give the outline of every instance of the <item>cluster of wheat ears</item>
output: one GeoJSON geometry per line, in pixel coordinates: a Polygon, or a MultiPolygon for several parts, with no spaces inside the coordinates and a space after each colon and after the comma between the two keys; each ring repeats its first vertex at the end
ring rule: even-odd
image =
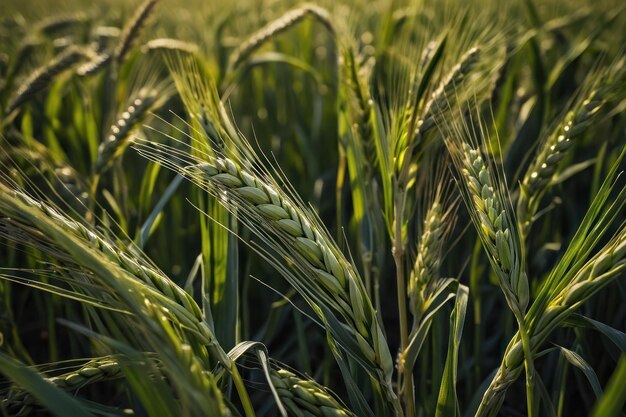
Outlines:
{"type": "Polygon", "coordinates": [[[622,172],[626,150],[626,10],[615,1],[459,1],[386,0],[306,3],[146,0],[133,8],[115,0],[106,0],[92,6],[69,0],[44,4],[10,2],[0,16],[0,409],[2,415],[117,416],[238,416],[355,417],[622,416],[626,397],[626,185],[622,172]]]}

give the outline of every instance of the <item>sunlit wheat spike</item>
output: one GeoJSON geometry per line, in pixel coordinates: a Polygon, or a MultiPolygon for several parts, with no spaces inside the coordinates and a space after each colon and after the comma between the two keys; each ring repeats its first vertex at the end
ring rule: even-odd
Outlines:
{"type": "Polygon", "coordinates": [[[422,112],[422,117],[417,126],[417,130],[416,134],[423,134],[436,125],[436,116],[447,108],[449,102],[455,100],[454,96],[456,89],[458,89],[470,73],[479,60],[480,54],[480,47],[473,47],[462,56],[457,64],[453,67],[427,101],[422,112]]]}
{"type": "Polygon", "coordinates": [[[563,311],[575,309],[583,302],[609,283],[626,270],[626,227],[622,226],[612,240],[590,260],[578,270],[571,280],[550,302],[546,310],[538,321],[536,327],[539,333],[551,329],[550,321],[554,320],[556,316],[563,315],[563,311]]]}
{"type": "Polygon", "coordinates": [[[575,142],[575,139],[585,131],[599,113],[605,102],[598,89],[593,89],[580,105],[568,112],[562,122],[542,144],[537,153],[535,158],[527,170],[521,183],[521,192],[517,207],[520,225],[525,233],[529,229],[541,198],[548,187],[553,176],[561,164],[561,162],[575,142]]]}
{"type": "Polygon", "coordinates": [[[193,55],[199,52],[199,46],[193,43],[171,38],[159,38],[151,40],[141,47],[144,53],[154,51],[168,51],[179,52],[193,55]]]}
{"type": "Polygon", "coordinates": [[[101,70],[107,67],[111,61],[112,57],[109,53],[102,53],[95,56],[89,61],[83,64],[76,69],[76,74],[82,77],[94,75],[101,70]]]}
{"type": "Polygon", "coordinates": [[[423,136],[436,126],[437,120],[445,110],[449,108],[450,104],[457,101],[457,94],[466,79],[480,58],[480,51],[479,47],[473,47],[462,56],[459,61],[447,74],[430,96],[421,109],[416,109],[412,99],[407,101],[405,108],[405,115],[403,126],[406,132],[398,146],[399,153],[395,160],[395,169],[399,174],[401,187],[406,188],[411,181],[413,176],[408,174],[416,147],[422,142],[423,136]]]}
{"type": "Polygon", "coordinates": [[[522,250],[516,224],[513,220],[508,203],[503,195],[499,181],[494,175],[491,167],[486,162],[480,148],[473,148],[467,143],[454,144],[448,141],[456,164],[461,176],[467,206],[480,238],[489,256],[490,262],[498,277],[500,286],[511,309],[520,314],[524,312],[529,302],[529,291],[522,250]]]}
{"type": "Polygon", "coordinates": [[[448,214],[439,201],[435,201],[428,210],[424,218],[422,232],[418,242],[417,255],[408,283],[407,293],[410,300],[409,307],[413,315],[423,312],[425,306],[426,292],[429,285],[439,277],[439,273],[442,257],[441,251],[442,247],[442,243],[445,233],[448,214]]]}
{"type": "Polygon", "coordinates": [[[547,183],[555,171],[558,164],[574,143],[570,142],[583,132],[589,125],[590,120],[598,113],[605,101],[598,95],[598,91],[592,91],[587,98],[578,109],[573,110],[568,113],[563,122],[543,145],[537,155],[522,182],[528,193],[537,194],[547,183]]]}
{"type": "Polygon", "coordinates": [[[311,4],[307,4],[296,9],[291,10],[279,18],[271,22],[253,34],[232,53],[229,60],[229,69],[232,70],[245,60],[257,49],[270,39],[294,26],[303,20],[306,16],[312,16],[325,26],[334,34],[334,30],[329,13],[323,8],[311,4]]]}
{"type": "Polygon", "coordinates": [[[111,127],[109,133],[104,141],[100,144],[95,165],[95,172],[100,173],[104,171],[110,165],[114,159],[124,148],[128,143],[131,133],[146,116],[156,103],[159,97],[159,91],[155,89],[142,89],[137,96],[123,113],[119,115],[118,119],[111,127]]]}
{"type": "MultiPolygon", "coordinates": [[[[212,330],[205,321],[202,311],[190,295],[142,257],[130,254],[130,248],[122,248],[102,238],[89,227],[70,219],[44,202],[35,200],[22,192],[0,183],[0,214],[10,222],[15,221],[18,228],[23,228],[28,233],[33,230],[46,231],[53,236],[53,243],[62,251],[75,255],[79,253],[82,261],[78,265],[82,271],[91,271],[96,268],[98,278],[111,288],[115,288],[119,285],[129,286],[130,294],[143,294],[159,301],[159,307],[170,314],[176,321],[211,352],[212,356],[222,363],[228,370],[232,369],[233,363],[220,346],[212,330]]],[[[45,242],[45,231],[43,236],[35,234],[34,239],[45,242]]]]}
{"type": "Polygon", "coordinates": [[[57,75],[70,68],[84,59],[85,53],[77,47],[69,47],[47,64],[34,71],[20,86],[9,102],[6,113],[10,113],[28,101],[32,99],[35,95],[49,86],[57,75]]]}
{"type": "Polygon", "coordinates": [[[291,372],[284,369],[272,369],[270,372],[271,381],[275,388],[281,401],[290,413],[297,417],[315,416],[316,417],[355,417],[357,416],[339,402],[333,394],[313,380],[300,378],[291,372]]]}
{"type": "Polygon", "coordinates": [[[138,37],[143,27],[154,8],[157,2],[156,0],[147,0],[138,7],[135,13],[123,29],[113,55],[115,62],[119,65],[124,59],[138,37]]]}
{"type": "Polygon", "coordinates": [[[364,357],[382,371],[385,378],[391,375],[393,368],[391,357],[370,301],[356,272],[340,253],[324,232],[300,210],[282,190],[242,168],[233,160],[226,158],[212,158],[207,162],[183,168],[182,172],[195,181],[202,183],[210,183],[222,190],[233,193],[233,197],[246,204],[254,214],[270,224],[273,230],[279,231],[285,238],[289,239],[295,250],[301,255],[319,288],[324,290],[344,316],[350,319],[350,330],[358,342],[364,357]]]}

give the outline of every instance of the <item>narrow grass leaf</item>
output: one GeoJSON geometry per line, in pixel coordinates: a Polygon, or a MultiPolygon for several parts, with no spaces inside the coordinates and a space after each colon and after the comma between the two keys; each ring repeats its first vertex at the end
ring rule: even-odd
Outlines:
{"type": "Polygon", "coordinates": [[[6,354],[0,352],[0,372],[32,395],[43,405],[56,415],[61,416],[71,415],[78,417],[88,417],[92,415],[87,410],[80,402],[58,388],[44,379],[40,374],[17,361],[6,354]]]}
{"type": "Polygon", "coordinates": [[[610,380],[603,395],[599,399],[595,405],[592,417],[614,417],[623,416],[623,408],[626,401],[626,384],[623,382],[626,381],[626,355],[622,355],[617,367],[610,380]]]}
{"type": "Polygon", "coordinates": [[[460,284],[456,296],[455,306],[450,316],[450,331],[447,356],[445,364],[444,372],[440,387],[435,417],[445,417],[460,416],[460,411],[456,388],[457,378],[458,356],[461,344],[461,340],[465,319],[469,293],[468,287],[460,284]]]}
{"type": "Polygon", "coordinates": [[[609,339],[621,350],[622,354],[626,354],[626,333],[600,322],[579,314],[575,314],[566,321],[564,325],[569,325],[579,327],[592,328],[602,333],[609,339]]]}
{"type": "Polygon", "coordinates": [[[602,389],[598,378],[596,373],[593,369],[584,358],[577,353],[573,351],[566,348],[560,346],[560,350],[562,355],[567,359],[569,363],[580,370],[584,373],[592,388],[597,398],[599,398],[602,394],[602,389]]]}

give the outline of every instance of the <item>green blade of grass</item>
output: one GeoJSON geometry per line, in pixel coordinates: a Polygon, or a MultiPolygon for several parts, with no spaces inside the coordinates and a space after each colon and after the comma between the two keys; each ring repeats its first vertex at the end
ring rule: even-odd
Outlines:
{"type": "Polygon", "coordinates": [[[92,415],[80,402],[47,381],[38,373],[32,369],[25,366],[16,360],[5,354],[0,352],[0,370],[3,374],[32,395],[43,405],[49,409],[52,413],[58,416],[65,416],[70,415],[78,417],[88,417],[92,415]]]}
{"type": "Polygon", "coordinates": [[[461,340],[465,319],[469,293],[468,287],[460,284],[456,296],[455,306],[450,316],[450,332],[448,346],[448,351],[445,364],[444,372],[440,387],[435,417],[455,417],[460,415],[460,410],[456,388],[457,378],[458,356],[461,344],[461,340]]]}

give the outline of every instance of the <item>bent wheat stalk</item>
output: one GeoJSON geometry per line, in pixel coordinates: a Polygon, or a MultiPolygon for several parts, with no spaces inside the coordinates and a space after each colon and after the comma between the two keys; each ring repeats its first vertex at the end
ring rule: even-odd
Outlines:
{"type": "MultiPolygon", "coordinates": [[[[280,243],[289,253],[288,258],[296,256],[300,262],[295,263],[303,268],[307,281],[290,281],[303,295],[329,306],[346,320],[346,325],[342,325],[343,329],[350,334],[360,351],[360,360],[373,370],[375,378],[382,386],[388,399],[394,402],[395,396],[391,387],[391,376],[393,372],[393,362],[383,332],[362,282],[355,269],[343,256],[323,228],[310,216],[306,215],[288,195],[272,182],[242,168],[240,164],[228,158],[203,156],[204,161],[197,161],[186,153],[183,161],[172,162],[171,150],[153,149],[158,144],[140,143],[137,148],[141,154],[178,172],[214,194],[224,204],[244,209],[245,215],[237,210],[242,220],[255,231],[262,226],[266,232],[258,232],[261,237],[268,232],[278,237],[280,243]],[[199,163],[187,166],[188,158],[199,163]],[[170,154],[164,157],[163,152],[170,154]]],[[[324,316],[319,306],[312,302],[316,312],[324,316]]]]}
{"type": "Polygon", "coordinates": [[[12,196],[25,206],[35,209],[42,215],[49,219],[62,228],[82,240],[105,256],[105,258],[115,263],[152,288],[160,292],[177,303],[192,314],[198,320],[203,320],[203,314],[193,297],[186,292],[153,266],[139,257],[129,255],[127,251],[121,249],[84,224],[73,220],[62,214],[58,210],[19,191],[11,189],[0,183],[0,192],[3,196],[5,201],[12,196]]]}
{"type": "Polygon", "coordinates": [[[248,204],[264,219],[271,222],[273,226],[291,238],[295,249],[307,262],[317,281],[335,300],[343,313],[347,315],[356,330],[354,334],[367,357],[388,375],[393,371],[387,347],[383,339],[375,340],[382,334],[369,301],[360,285],[360,280],[352,266],[346,262],[326,236],[298,209],[282,191],[276,189],[256,176],[241,168],[232,160],[225,158],[215,158],[214,161],[191,167],[192,172],[201,173],[200,179],[209,180],[228,190],[233,191],[248,204]]]}

